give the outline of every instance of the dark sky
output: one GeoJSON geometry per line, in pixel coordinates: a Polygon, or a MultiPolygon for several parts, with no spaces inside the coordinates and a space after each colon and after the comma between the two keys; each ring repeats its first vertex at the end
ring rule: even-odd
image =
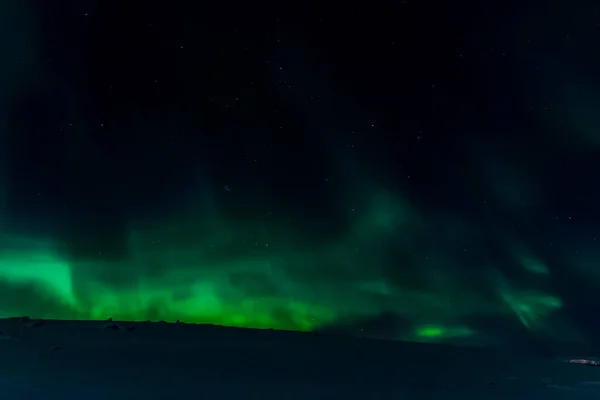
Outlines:
{"type": "Polygon", "coordinates": [[[596,335],[600,276],[598,172],[600,168],[599,66],[600,6],[547,3],[408,1],[344,2],[266,2],[10,1],[0,7],[2,36],[0,214],[0,296],[5,297],[0,314],[61,318],[165,319],[241,326],[330,331],[410,340],[447,340],[468,343],[503,343],[519,340],[589,342],[596,335]]]}

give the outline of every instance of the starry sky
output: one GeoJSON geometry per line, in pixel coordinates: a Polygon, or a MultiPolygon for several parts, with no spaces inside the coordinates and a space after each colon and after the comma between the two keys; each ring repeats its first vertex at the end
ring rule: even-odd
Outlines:
{"type": "Polygon", "coordinates": [[[512,343],[588,343],[600,333],[600,264],[600,190],[596,182],[600,167],[600,96],[599,59],[594,51],[600,38],[600,6],[573,7],[556,1],[552,4],[424,1],[338,2],[264,2],[172,2],[154,5],[140,1],[10,1],[0,4],[0,71],[0,315],[75,319],[176,320],[232,326],[330,332],[392,339],[497,345],[512,343]]]}

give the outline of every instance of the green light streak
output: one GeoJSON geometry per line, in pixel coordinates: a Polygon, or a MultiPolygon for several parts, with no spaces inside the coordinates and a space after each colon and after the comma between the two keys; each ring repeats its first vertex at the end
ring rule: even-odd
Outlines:
{"type": "MultiPolygon", "coordinates": [[[[4,241],[7,245],[0,250],[0,310],[0,317],[19,315],[49,318],[183,321],[231,326],[310,331],[345,321],[360,321],[391,313],[409,324],[409,331],[398,331],[392,336],[421,341],[434,341],[476,336],[475,330],[461,322],[478,315],[492,315],[504,318],[516,318],[527,328],[539,328],[545,319],[562,306],[560,299],[538,290],[515,289],[499,278],[475,284],[454,275],[457,266],[445,259],[433,255],[422,258],[409,267],[400,267],[383,244],[396,239],[397,247],[413,248],[428,233],[421,230],[423,219],[406,201],[381,193],[368,200],[366,209],[356,209],[350,213],[353,223],[346,234],[324,242],[322,246],[304,246],[306,232],[293,232],[274,223],[268,226],[268,233],[244,243],[254,228],[251,222],[230,221],[213,212],[209,220],[185,213],[150,227],[137,227],[131,231],[128,257],[117,261],[101,258],[84,261],[65,259],[63,243],[31,238],[4,241]],[[395,270],[412,271],[411,279],[389,276],[395,270]],[[423,324],[423,321],[444,321],[438,324],[423,324]],[[490,291],[497,294],[495,298],[488,295],[490,291]]],[[[515,258],[524,265],[544,265],[530,254],[521,252],[515,258]]],[[[450,232],[450,227],[440,227],[450,232]]]]}

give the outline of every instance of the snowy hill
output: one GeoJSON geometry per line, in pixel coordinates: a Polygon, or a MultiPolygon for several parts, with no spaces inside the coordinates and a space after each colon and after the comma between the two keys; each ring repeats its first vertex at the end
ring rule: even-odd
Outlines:
{"type": "Polygon", "coordinates": [[[16,318],[0,320],[1,341],[0,394],[2,399],[18,400],[175,399],[444,399],[593,399],[600,398],[600,368],[549,358],[519,358],[489,350],[441,345],[390,342],[291,332],[229,328],[199,325],[156,323],[127,323],[88,321],[47,321],[16,318]]]}

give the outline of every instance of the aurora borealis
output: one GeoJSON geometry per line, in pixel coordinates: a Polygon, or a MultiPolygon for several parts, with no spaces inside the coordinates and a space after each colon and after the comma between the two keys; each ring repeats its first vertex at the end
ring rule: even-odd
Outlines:
{"type": "Polygon", "coordinates": [[[40,318],[180,321],[246,327],[335,332],[396,339],[490,344],[532,337],[545,340],[586,341],[599,331],[594,324],[600,280],[598,237],[600,193],[595,182],[600,163],[594,102],[597,92],[591,56],[582,50],[591,40],[593,21],[564,23],[557,34],[553,20],[569,14],[551,5],[543,16],[523,11],[480,9],[476,17],[422,3],[344,10],[308,8],[296,13],[239,9],[204,10],[190,6],[120,5],[115,2],[57,2],[33,8],[14,1],[3,5],[3,50],[2,85],[0,202],[0,317],[23,315],[40,318]],[[360,34],[354,27],[359,14],[370,31],[360,34]]]}

